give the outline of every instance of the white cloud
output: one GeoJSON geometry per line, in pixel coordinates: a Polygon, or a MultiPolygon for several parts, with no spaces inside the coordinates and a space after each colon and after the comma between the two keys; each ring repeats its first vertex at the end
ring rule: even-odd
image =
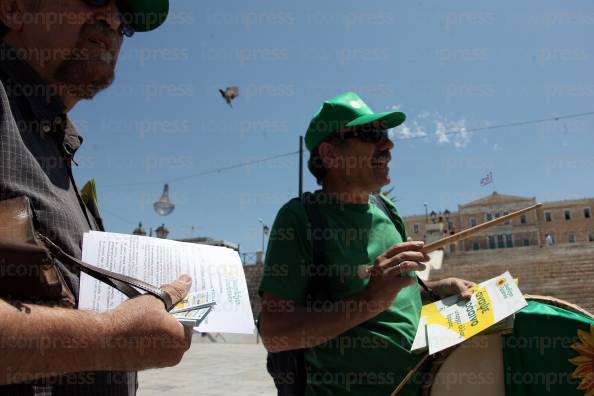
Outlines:
{"type": "Polygon", "coordinates": [[[447,133],[446,127],[444,123],[440,121],[438,121],[436,127],[435,135],[437,139],[438,144],[450,143],[447,133]]]}
{"type": "Polygon", "coordinates": [[[449,122],[448,134],[450,132],[453,136],[454,146],[457,148],[465,148],[470,142],[471,137],[471,133],[467,131],[466,124],[466,118],[461,118],[461,119],[449,122]]]}
{"type": "Polygon", "coordinates": [[[416,121],[413,121],[411,126],[404,124],[396,128],[391,131],[392,136],[396,137],[396,139],[404,140],[409,139],[421,138],[427,136],[428,134],[423,126],[416,121]]]}
{"type": "Polygon", "coordinates": [[[412,136],[412,132],[408,126],[404,125],[403,125],[398,129],[392,129],[391,133],[398,133],[399,135],[398,137],[402,139],[410,139],[412,136]]]}
{"type": "MultiPolygon", "coordinates": [[[[449,144],[458,149],[462,149],[468,146],[472,137],[472,132],[468,132],[466,117],[462,116],[461,117],[452,119],[435,111],[421,110],[423,111],[413,112],[407,111],[407,121],[402,125],[390,132],[392,137],[402,140],[430,137],[436,138],[429,140],[441,145],[449,144]],[[429,133],[432,129],[433,133],[429,133]]],[[[402,105],[398,104],[389,107],[393,110],[399,110],[402,105]]],[[[489,123],[485,122],[483,124],[489,125],[489,123]]]]}
{"type": "Polygon", "coordinates": [[[436,129],[434,135],[436,136],[438,144],[452,144],[456,148],[465,148],[470,142],[472,134],[466,130],[466,118],[461,118],[457,120],[450,120],[443,116],[441,120],[435,121],[436,125],[436,129]]]}

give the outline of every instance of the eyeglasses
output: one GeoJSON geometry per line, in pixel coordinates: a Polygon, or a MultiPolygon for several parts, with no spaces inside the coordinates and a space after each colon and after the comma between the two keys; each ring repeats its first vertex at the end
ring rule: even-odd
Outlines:
{"type": "Polygon", "coordinates": [[[383,129],[371,129],[369,130],[351,130],[343,132],[339,132],[336,137],[344,140],[349,139],[356,138],[363,142],[370,143],[377,143],[383,140],[389,138],[387,130],[383,129]]]}
{"type": "MultiPolygon", "coordinates": [[[[131,37],[135,34],[135,29],[128,23],[122,14],[122,10],[125,10],[124,2],[120,0],[116,0],[116,4],[119,11],[120,23],[119,33],[127,37],[131,37]]],[[[98,8],[107,6],[111,0],[83,0],[88,6],[98,8]]]]}

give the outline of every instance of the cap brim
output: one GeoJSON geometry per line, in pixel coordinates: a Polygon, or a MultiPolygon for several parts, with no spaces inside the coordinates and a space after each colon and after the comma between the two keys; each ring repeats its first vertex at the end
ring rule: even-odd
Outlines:
{"type": "Polygon", "coordinates": [[[166,19],[169,12],[169,0],[127,0],[127,6],[132,15],[131,16],[129,24],[133,27],[136,32],[145,32],[153,30],[162,25],[166,19]]]}
{"type": "Polygon", "coordinates": [[[390,129],[398,126],[404,122],[406,118],[405,114],[401,112],[384,112],[380,113],[369,114],[359,117],[352,121],[346,124],[346,127],[356,127],[375,123],[379,123],[382,127],[386,129],[390,129]]]}

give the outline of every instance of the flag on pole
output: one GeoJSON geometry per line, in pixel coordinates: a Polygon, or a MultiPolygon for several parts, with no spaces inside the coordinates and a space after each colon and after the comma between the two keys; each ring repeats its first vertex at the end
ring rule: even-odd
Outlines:
{"type": "Polygon", "coordinates": [[[481,179],[480,184],[481,186],[485,186],[489,184],[493,183],[493,176],[492,172],[489,172],[485,177],[481,179]]]}

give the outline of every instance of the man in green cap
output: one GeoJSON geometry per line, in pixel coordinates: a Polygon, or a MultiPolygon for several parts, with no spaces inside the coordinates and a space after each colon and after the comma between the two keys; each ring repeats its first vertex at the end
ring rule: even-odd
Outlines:
{"type": "MultiPolygon", "coordinates": [[[[417,328],[421,306],[420,288],[415,272],[426,268],[421,262],[429,260],[421,250],[424,242],[407,242],[404,223],[392,202],[377,192],[390,182],[388,165],[394,145],[386,132],[404,122],[405,114],[398,112],[374,113],[355,93],[349,92],[326,101],[311,121],[304,140],[310,152],[309,169],[323,188],[307,196],[307,202],[293,199],[280,209],[271,232],[260,291],[262,297],[261,334],[267,350],[273,353],[303,349],[307,378],[306,395],[389,395],[420,358],[409,352],[417,328]],[[315,204],[325,225],[324,230],[315,229],[305,205],[315,204]],[[312,252],[318,239],[323,239],[323,257],[312,252]],[[366,268],[373,268],[371,277],[367,276],[366,268]]],[[[427,284],[440,296],[458,294],[466,298],[473,283],[455,277],[427,284]]],[[[414,385],[400,394],[414,394],[414,385]]],[[[285,385],[277,381],[279,391],[285,385]]]]}
{"type": "MultiPolygon", "coordinates": [[[[80,258],[83,234],[90,230],[101,230],[101,223],[96,211],[89,210],[78,191],[71,170],[75,154],[82,140],[67,115],[81,99],[90,99],[111,84],[124,36],[156,28],[166,19],[169,0],[0,0],[0,201],[26,196],[31,203],[38,231],[50,239],[68,254],[80,258]]],[[[27,290],[36,290],[37,299],[9,296],[0,287],[0,395],[83,395],[128,396],[137,393],[136,370],[176,365],[189,347],[191,334],[165,310],[162,301],[147,294],[127,301],[107,314],[55,307],[55,294],[42,277],[17,278],[26,264],[13,263],[17,268],[6,267],[0,250],[0,275],[6,285],[6,277],[11,276],[27,290]]],[[[56,259],[52,264],[58,269],[61,292],[78,299],[79,272],[56,259]]],[[[190,288],[191,278],[184,276],[164,287],[174,302],[182,299],[190,288]]]]}

